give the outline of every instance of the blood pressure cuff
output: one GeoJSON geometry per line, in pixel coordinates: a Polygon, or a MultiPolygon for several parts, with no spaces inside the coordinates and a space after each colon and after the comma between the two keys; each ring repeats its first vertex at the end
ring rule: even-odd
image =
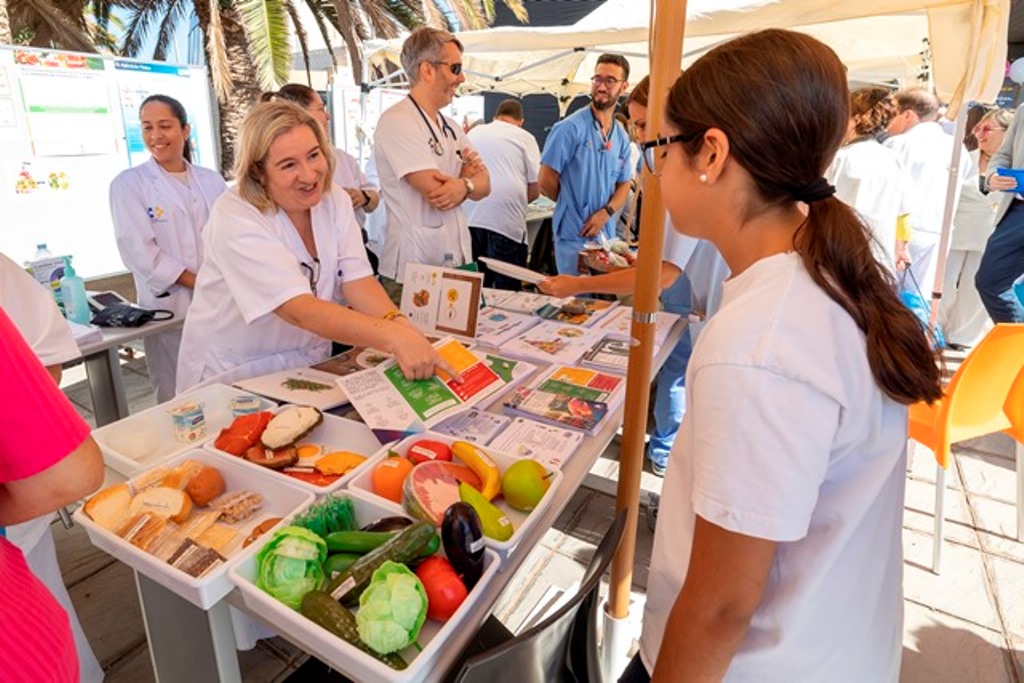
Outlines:
{"type": "Polygon", "coordinates": [[[115,303],[104,308],[93,316],[92,323],[102,327],[113,327],[130,328],[139,327],[150,321],[158,321],[171,319],[175,314],[171,311],[162,309],[150,310],[122,303],[115,303]]]}

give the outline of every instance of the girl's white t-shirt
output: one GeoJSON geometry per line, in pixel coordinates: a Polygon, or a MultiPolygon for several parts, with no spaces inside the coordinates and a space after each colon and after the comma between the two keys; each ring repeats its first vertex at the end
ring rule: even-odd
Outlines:
{"type": "Polygon", "coordinates": [[[666,620],[687,575],[696,516],[733,532],[777,542],[777,550],[763,599],[725,677],[729,681],[897,681],[902,633],[902,552],[901,533],[908,409],[883,395],[869,372],[864,336],[849,315],[812,281],[797,254],[789,253],[765,258],[725,283],[722,307],[707,324],[691,356],[686,383],[688,409],[672,452],[663,490],[648,585],[640,654],[651,671],[665,635],[666,620]]]}

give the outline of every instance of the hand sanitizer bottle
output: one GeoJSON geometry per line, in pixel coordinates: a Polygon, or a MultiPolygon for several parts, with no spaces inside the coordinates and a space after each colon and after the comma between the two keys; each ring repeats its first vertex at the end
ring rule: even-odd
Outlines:
{"type": "Polygon", "coordinates": [[[92,318],[87,298],[84,279],[77,275],[71,263],[71,257],[65,257],[65,275],[61,279],[61,290],[66,316],[71,321],[82,324],[88,324],[92,318]]]}

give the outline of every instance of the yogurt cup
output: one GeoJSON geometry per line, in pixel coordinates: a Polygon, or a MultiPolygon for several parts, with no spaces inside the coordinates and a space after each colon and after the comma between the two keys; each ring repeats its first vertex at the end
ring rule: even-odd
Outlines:
{"type": "Polygon", "coordinates": [[[231,404],[232,415],[236,418],[243,415],[260,412],[262,402],[258,397],[252,396],[238,396],[232,399],[231,404]]]}
{"type": "Polygon", "coordinates": [[[178,441],[186,443],[192,443],[203,437],[206,433],[204,403],[190,401],[176,406],[168,410],[173,422],[175,436],[178,441]]]}

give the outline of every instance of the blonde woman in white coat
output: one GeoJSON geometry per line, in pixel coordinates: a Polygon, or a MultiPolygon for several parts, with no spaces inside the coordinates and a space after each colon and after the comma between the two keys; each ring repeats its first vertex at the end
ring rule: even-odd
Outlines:
{"type": "MultiPolygon", "coordinates": [[[[176,99],[163,95],[152,95],[143,101],[139,112],[143,140],[152,157],[143,165],[121,172],[110,185],[110,202],[116,240],[122,260],[133,274],[139,306],[171,310],[177,318],[184,318],[192,299],[196,275],[203,257],[200,233],[208,218],[213,202],[226,188],[226,183],[217,172],[191,165],[190,129],[184,107],[176,99]]],[[[149,375],[159,403],[174,397],[178,352],[182,334],[180,329],[145,337],[144,344],[149,375]]]]}
{"type": "Polygon", "coordinates": [[[940,319],[947,343],[953,348],[973,346],[991,324],[976,287],[974,280],[988,239],[994,231],[996,214],[1001,197],[999,192],[981,193],[979,181],[990,172],[989,159],[999,150],[1013,115],[1012,110],[996,109],[983,116],[972,130],[979,147],[971,153],[971,172],[965,178],[958,207],[953,219],[953,228],[943,282],[943,295],[941,300],[940,319]]]}

